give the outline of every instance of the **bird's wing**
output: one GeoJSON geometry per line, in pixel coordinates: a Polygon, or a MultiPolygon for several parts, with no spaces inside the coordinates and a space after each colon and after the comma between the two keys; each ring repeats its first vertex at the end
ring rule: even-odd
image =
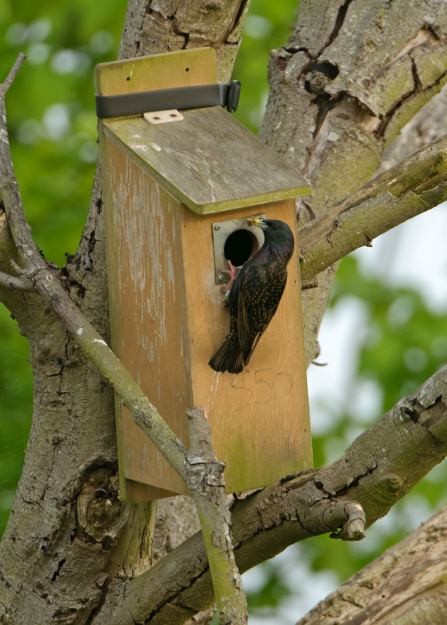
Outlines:
{"type": "Polygon", "coordinates": [[[272,283],[272,277],[267,266],[262,264],[257,264],[249,267],[245,273],[239,289],[237,323],[239,342],[242,350],[244,361],[247,364],[251,354],[260,338],[267,327],[276,311],[284,286],[282,286],[280,298],[271,296],[278,286],[272,283]]]}

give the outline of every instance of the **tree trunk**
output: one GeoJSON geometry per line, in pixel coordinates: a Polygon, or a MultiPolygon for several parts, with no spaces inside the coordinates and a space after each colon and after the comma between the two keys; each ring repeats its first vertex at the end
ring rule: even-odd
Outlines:
{"type": "MultiPolygon", "coordinates": [[[[0,288],[0,300],[7,306],[30,342],[30,358],[35,380],[33,423],[23,473],[0,550],[0,622],[21,625],[32,623],[91,623],[122,577],[138,576],[150,567],[155,514],[153,505],[124,506],[118,499],[113,397],[110,387],[81,352],[41,296],[0,288]]],[[[270,66],[271,92],[261,136],[277,151],[285,153],[315,186],[312,199],[298,203],[300,223],[324,213],[332,204],[369,180],[380,164],[382,153],[408,119],[441,88],[446,80],[447,60],[446,49],[447,3],[435,0],[430,5],[402,0],[326,0],[322,3],[301,0],[294,32],[284,49],[273,51],[270,66]]],[[[217,50],[220,81],[228,79],[237,50],[248,1],[224,0],[217,2],[162,0],[130,0],[121,49],[121,58],[211,44],[217,50]]],[[[107,341],[109,332],[101,189],[97,173],[87,222],[78,251],[63,271],[64,284],[71,297],[107,341]]],[[[161,503],[155,554],[158,559],[197,529],[197,521],[186,497],[161,503]]],[[[310,362],[316,353],[315,342],[332,281],[333,268],[319,276],[319,287],[304,293],[307,358],[310,362]]],[[[15,256],[4,221],[0,220],[0,270],[15,256]]],[[[181,614],[185,619],[201,607],[194,605],[181,614]]],[[[171,623],[167,608],[165,619],[152,622],[171,623]]]]}
{"type": "MultiPolygon", "coordinates": [[[[272,52],[269,68],[270,94],[260,136],[276,151],[286,154],[312,184],[312,197],[297,200],[300,224],[322,214],[333,204],[367,182],[380,166],[383,152],[413,115],[440,90],[447,79],[446,31],[447,27],[447,6],[440,0],[436,0],[428,6],[423,2],[409,3],[405,0],[327,0],[320,2],[301,0],[293,33],[285,46],[272,52]]],[[[311,361],[318,352],[316,340],[334,276],[334,268],[330,268],[318,276],[318,287],[302,293],[307,361],[311,361]]]]}

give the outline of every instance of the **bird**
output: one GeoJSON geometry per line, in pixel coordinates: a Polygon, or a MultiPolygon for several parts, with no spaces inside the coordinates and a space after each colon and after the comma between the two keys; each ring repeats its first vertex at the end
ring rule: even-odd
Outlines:
{"type": "Polygon", "coordinates": [[[247,225],[260,227],[264,233],[264,243],[257,253],[244,264],[236,278],[233,264],[228,260],[230,281],[226,288],[230,311],[230,327],[227,336],[208,363],[213,370],[220,372],[240,373],[249,362],[254,350],[274,315],[284,292],[287,278],[287,266],[294,250],[294,236],[289,226],[284,222],[279,220],[258,218],[250,218],[246,220],[247,225]]]}

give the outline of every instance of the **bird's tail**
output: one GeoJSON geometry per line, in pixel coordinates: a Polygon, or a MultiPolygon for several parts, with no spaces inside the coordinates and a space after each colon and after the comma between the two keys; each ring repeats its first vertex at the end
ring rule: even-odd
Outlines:
{"type": "Polygon", "coordinates": [[[234,335],[226,338],[217,350],[209,362],[209,366],[214,370],[220,372],[240,373],[243,369],[244,365],[243,356],[238,342],[234,335]]]}

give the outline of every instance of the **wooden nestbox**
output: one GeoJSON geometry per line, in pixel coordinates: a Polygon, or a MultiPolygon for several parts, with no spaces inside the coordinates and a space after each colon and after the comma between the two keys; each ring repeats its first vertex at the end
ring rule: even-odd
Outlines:
{"type": "MultiPolygon", "coordinates": [[[[140,114],[101,120],[100,133],[112,340],[114,351],[177,435],[188,445],[185,410],[197,404],[206,406],[217,458],[226,462],[225,480],[228,493],[265,486],[279,478],[312,467],[312,459],[300,300],[300,285],[297,246],[288,267],[288,283],[276,313],[242,374],[217,373],[207,364],[229,330],[229,311],[223,307],[222,283],[228,258],[236,265],[244,263],[262,244],[262,230],[246,226],[246,217],[262,215],[286,221],[296,233],[294,197],[310,193],[309,183],[284,160],[248,131],[219,105],[179,111],[184,118],[173,123],[151,124],[140,114]]],[[[213,48],[189,50],[99,65],[96,72],[97,96],[111,96],[199,85],[216,85],[216,60],[213,48]]],[[[117,401],[117,419],[121,497],[127,501],[140,502],[187,492],[185,484],[135,423],[124,406],[117,401]]]]}

